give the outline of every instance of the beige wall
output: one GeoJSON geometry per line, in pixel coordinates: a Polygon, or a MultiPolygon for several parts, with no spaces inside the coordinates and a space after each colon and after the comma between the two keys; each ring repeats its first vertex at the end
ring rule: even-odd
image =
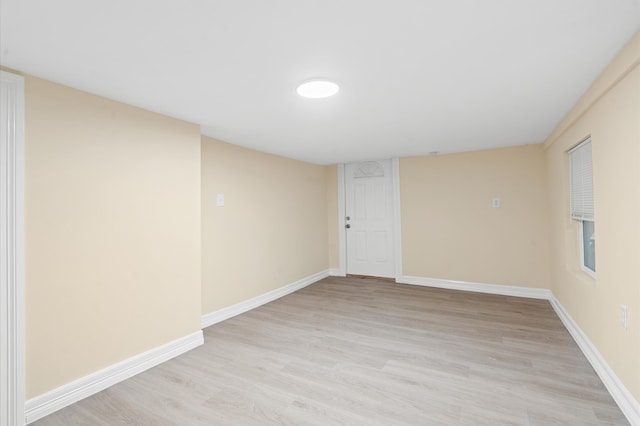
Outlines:
{"type": "Polygon", "coordinates": [[[621,52],[562,122],[545,143],[551,210],[551,279],[553,292],[633,395],[640,401],[640,67],[640,34],[636,34],[627,47],[621,52]],[[596,240],[596,279],[581,271],[580,264],[578,222],[569,220],[569,166],[566,151],[590,135],[592,143],[596,240]],[[623,303],[628,309],[628,329],[624,330],[620,324],[620,307],[623,303]]]}
{"type": "Polygon", "coordinates": [[[548,237],[548,211],[544,157],[541,144],[447,155],[404,158],[400,160],[400,181],[403,269],[403,275],[440,279],[542,288],[548,288],[549,280],[548,237]],[[501,208],[492,208],[492,200],[495,196],[501,198],[501,208]]]}
{"type": "Polygon", "coordinates": [[[31,77],[26,77],[25,206],[26,282],[25,295],[26,325],[26,395],[28,399],[128,358],[199,330],[200,314],[200,144],[199,127],[31,77]]]}
{"type": "MultiPolygon", "coordinates": [[[[197,126],[26,76],[26,360],[27,399],[199,329],[200,316],[268,292],[328,268],[338,268],[337,167],[322,167],[245,149],[200,136],[197,126]],[[215,207],[217,193],[225,193],[226,207],[215,207]]],[[[400,159],[403,275],[551,289],[635,397],[640,400],[640,184],[640,36],[636,36],[543,144],[457,154],[400,159]],[[597,278],[592,278],[580,270],[577,225],[568,219],[568,166],[565,151],[590,135],[593,143],[597,241],[597,278]],[[619,324],[619,304],[628,306],[630,328],[623,330],[619,324]],[[491,198],[501,197],[502,207],[493,210],[491,198]]]]}
{"type": "Polygon", "coordinates": [[[202,313],[206,314],[260,295],[311,275],[328,269],[326,168],[238,147],[203,136],[202,146],[202,313]],[[225,207],[216,207],[217,193],[225,193],[225,207]]]}
{"type": "Polygon", "coordinates": [[[328,239],[329,261],[329,265],[331,269],[339,269],[339,246],[338,223],[338,205],[337,166],[326,166],[326,183],[328,226],[328,239]]]}

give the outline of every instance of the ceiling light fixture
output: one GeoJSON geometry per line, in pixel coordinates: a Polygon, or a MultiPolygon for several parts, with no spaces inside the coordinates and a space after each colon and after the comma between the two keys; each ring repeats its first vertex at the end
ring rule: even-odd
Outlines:
{"type": "Polygon", "coordinates": [[[308,81],[299,85],[296,91],[301,96],[307,98],[316,99],[329,97],[335,95],[340,90],[339,86],[335,83],[327,80],[319,79],[308,81]]]}

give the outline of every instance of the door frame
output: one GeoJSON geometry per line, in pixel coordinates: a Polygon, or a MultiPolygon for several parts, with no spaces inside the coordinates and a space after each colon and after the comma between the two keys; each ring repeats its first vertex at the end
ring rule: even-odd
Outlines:
{"type": "MultiPolygon", "coordinates": [[[[391,183],[393,210],[392,212],[393,230],[394,260],[394,274],[396,282],[400,282],[403,276],[402,267],[401,215],[400,202],[400,184],[399,161],[398,156],[391,158],[391,183]]],[[[338,276],[346,276],[347,272],[346,226],[346,188],[345,163],[341,163],[337,165],[338,219],[338,237],[339,261],[338,276]]]]}
{"type": "Polygon", "coordinates": [[[7,129],[3,129],[7,142],[0,166],[6,171],[6,186],[2,189],[6,195],[0,202],[0,209],[6,214],[2,224],[4,237],[0,244],[0,257],[7,268],[2,277],[2,284],[6,284],[0,303],[0,338],[7,344],[3,348],[2,358],[6,359],[7,379],[1,384],[2,392],[0,425],[25,425],[24,343],[24,187],[24,77],[0,70],[0,77],[6,101],[7,110],[0,113],[7,115],[7,129]]]}

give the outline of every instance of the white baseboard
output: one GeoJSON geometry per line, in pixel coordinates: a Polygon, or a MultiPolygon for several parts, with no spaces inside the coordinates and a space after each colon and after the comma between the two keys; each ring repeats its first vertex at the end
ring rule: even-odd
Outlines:
{"type": "MultiPolygon", "coordinates": [[[[604,384],[632,426],[640,426],[640,405],[608,365],[595,347],[549,289],[544,289],[446,280],[409,276],[402,276],[398,283],[476,292],[549,300],[553,308],[604,384]]],[[[27,423],[31,423],[43,417],[102,390],[203,344],[203,335],[201,330],[192,334],[126,360],[27,401],[25,405],[27,423]]],[[[254,298],[202,316],[202,327],[204,328],[255,308],[305,287],[330,275],[340,276],[339,271],[333,269],[320,272],[254,298]]]]}
{"type": "Polygon", "coordinates": [[[542,299],[548,300],[552,295],[551,290],[547,289],[501,285],[439,279],[428,278],[412,276],[402,276],[398,283],[449,289],[493,294],[527,298],[542,299]]]}
{"type": "Polygon", "coordinates": [[[596,348],[554,295],[552,294],[549,300],[554,310],[600,378],[611,395],[627,418],[627,419],[632,426],[640,426],[640,404],[628,390],[609,366],[596,348]]]}
{"type": "Polygon", "coordinates": [[[585,334],[575,322],[553,294],[551,290],[534,288],[456,281],[410,276],[402,276],[398,283],[466,291],[478,292],[520,297],[548,300],[556,313],[600,378],[605,386],[632,426],[640,426],[640,404],[620,380],[585,334]]]}
{"type": "Polygon", "coordinates": [[[346,275],[346,273],[340,269],[338,268],[332,268],[329,270],[329,274],[330,276],[345,277],[346,275]]]}
{"type": "Polygon", "coordinates": [[[191,334],[113,365],[27,401],[25,405],[26,422],[31,423],[43,417],[103,390],[113,385],[182,354],[204,343],[202,330],[191,334]]]}
{"type": "Polygon", "coordinates": [[[205,328],[256,308],[284,296],[294,292],[316,282],[329,276],[329,270],[325,270],[304,278],[292,283],[250,299],[228,307],[203,315],[201,321],[201,327],[205,328]]]}

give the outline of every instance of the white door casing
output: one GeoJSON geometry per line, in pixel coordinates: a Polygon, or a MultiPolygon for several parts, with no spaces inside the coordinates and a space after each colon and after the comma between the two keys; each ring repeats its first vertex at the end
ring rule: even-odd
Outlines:
{"type": "Polygon", "coordinates": [[[395,278],[396,274],[394,249],[395,244],[394,233],[394,204],[392,170],[392,160],[383,160],[379,161],[367,161],[345,165],[345,214],[347,273],[351,274],[395,278]]]}
{"type": "Polygon", "coordinates": [[[24,132],[24,81],[23,77],[0,70],[0,228],[0,402],[0,426],[24,426],[24,332],[23,305],[24,283],[24,132]]]}

